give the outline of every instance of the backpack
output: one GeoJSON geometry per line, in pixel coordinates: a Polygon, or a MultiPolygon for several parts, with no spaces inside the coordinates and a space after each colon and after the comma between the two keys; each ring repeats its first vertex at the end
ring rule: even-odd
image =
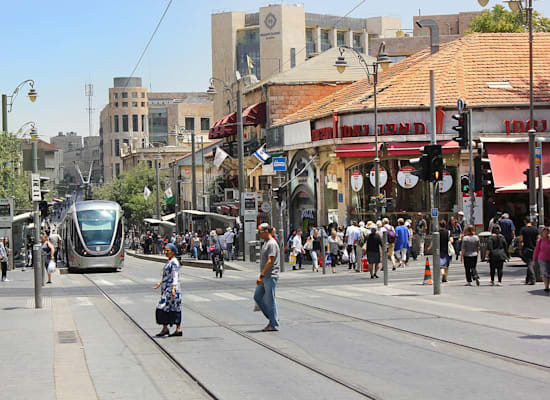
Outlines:
{"type": "Polygon", "coordinates": [[[395,231],[393,227],[388,225],[391,229],[386,228],[387,235],[388,241],[388,243],[395,243],[396,239],[396,236],[395,231]]]}

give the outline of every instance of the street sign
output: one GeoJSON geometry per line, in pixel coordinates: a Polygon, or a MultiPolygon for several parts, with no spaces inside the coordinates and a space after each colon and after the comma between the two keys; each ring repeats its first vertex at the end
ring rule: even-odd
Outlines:
{"type": "Polygon", "coordinates": [[[261,210],[265,213],[267,213],[271,212],[272,208],[271,204],[267,202],[263,202],[261,206],[261,210]]]}
{"type": "Polygon", "coordinates": [[[283,172],[287,170],[287,158],[285,157],[274,157],[272,163],[274,172],[275,171],[283,171],[283,172]]]}
{"type": "Polygon", "coordinates": [[[434,217],[438,217],[438,208],[432,208],[431,211],[431,216],[434,217]]]}
{"type": "Polygon", "coordinates": [[[537,165],[541,165],[542,161],[542,147],[540,143],[537,143],[535,150],[535,164],[537,165]]]}
{"type": "Polygon", "coordinates": [[[464,110],[465,106],[465,103],[463,99],[459,98],[457,101],[457,108],[459,113],[460,113],[464,110]]]}
{"type": "Polygon", "coordinates": [[[41,196],[40,179],[40,175],[35,173],[31,173],[31,201],[41,201],[41,196]]]}

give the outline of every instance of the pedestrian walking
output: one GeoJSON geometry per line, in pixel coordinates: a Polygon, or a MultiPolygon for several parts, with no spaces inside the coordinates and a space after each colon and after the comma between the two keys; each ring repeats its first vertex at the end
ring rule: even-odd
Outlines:
{"type": "Polygon", "coordinates": [[[449,252],[449,245],[453,246],[452,245],[453,240],[449,232],[446,228],[447,224],[445,220],[441,220],[440,223],[440,228],[439,232],[440,236],[440,268],[442,280],[443,283],[448,282],[448,270],[450,265],[451,259],[449,252]]]}
{"type": "Polygon", "coordinates": [[[449,226],[448,228],[451,236],[453,240],[453,242],[452,242],[456,258],[457,261],[460,253],[460,246],[459,248],[461,238],[463,234],[463,230],[458,222],[454,217],[450,217],[449,222],[449,226]]]}
{"type": "Polygon", "coordinates": [[[313,234],[310,239],[308,239],[311,243],[310,255],[313,263],[312,268],[312,272],[318,272],[319,268],[319,259],[321,252],[321,237],[319,236],[319,232],[317,228],[313,229],[313,234]]]}
{"type": "Polygon", "coordinates": [[[152,287],[155,290],[161,287],[161,297],[156,307],[156,320],[157,324],[162,325],[162,330],[154,336],[158,337],[169,336],[182,336],[181,321],[181,290],[179,276],[180,265],[175,256],[177,251],[176,246],[170,243],[165,246],[164,251],[168,261],[164,266],[162,270],[162,280],[152,287]],[[176,330],[172,333],[169,332],[169,326],[176,325],[176,330]]]}
{"type": "Polygon", "coordinates": [[[467,225],[462,241],[462,247],[460,253],[461,262],[464,262],[465,274],[466,274],[467,286],[471,286],[472,279],[476,281],[476,285],[479,286],[480,282],[476,267],[480,248],[480,242],[479,238],[475,233],[475,229],[473,225],[467,225]]]}
{"type": "Polygon", "coordinates": [[[395,231],[394,227],[390,223],[389,218],[383,218],[382,222],[383,226],[379,233],[382,238],[384,232],[388,233],[387,234],[387,257],[391,260],[392,264],[392,270],[396,270],[396,259],[394,253],[396,237],[395,231]]]}
{"type": "Polygon", "coordinates": [[[425,237],[427,230],[427,223],[423,216],[421,212],[420,211],[417,215],[418,218],[416,224],[416,235],[418,236],[419,244],[419,256],[422,257],[424,256],[425,237]]]}
{"type": "Polygon", "coordinates": [[[404,224],[404,219],[399,217],[398,221],[398,225],[395,230],[395,234],[396,238],[394,245],[394,253],[396,258],[399,262],[399,267],[404,268],[407,258],[407,254],[409,246],[409,232],[408,228],[404,224]]]}
{"type": "Polygon", "coordinates": [[[227,248],[226,253],[226,259],[230,261],[234,260],[233,259],[233,248],[234,238],[235,236],[233,232],[231,227],[228,227],[225,234],[224,235],[226,243],[227,248]]]}
{"type": "Polygon", "coordinates": [[[55,254],[55,249],[49,240],[47,233],[43,233],[41,237],[42,241],[41,249],[42,251],[42,257],[44,262],[44,266],[47,272],[48,278],[47,285],[52,283],[51,277],[52,279],[52,272],[48,269],[48,265],[50,260],[54,260],[55,254]]]}
{"type": "Polygon", "coordinates": [[[357,257],[356,247],[359,241],[360,237],[360,231],[356,221],[352,219],[352,225],[348,226],[346,230],[345,236],[345,240],[347,244],[348,260],[348,265],[349,263],[348,269],[356,269],[357,257]]]}
{"type": "Polygon", "coordinates": [[[515,226],[508,213],[504,213],[498,222],[499,225],[501,229],[501,232],[505,238],[507,242],[507,245],[510,246],[516,235],[515,234],[515,230],[516,230],[515,226]]]}
{"type": "Polygon", "coordinates": [[[50,242],[53,246],[55,250],[54,252],[54,256],[53,260],[57,263],[60,245],[62,240],[60,236],[58,235],[57,230],[58,229],[53,229],[51,234],[49,236],[49,240],[50,242]]]}
{"type": "Polygon", "coordinates": [[[279,330],[279,325],[276,301],[276,287],[279,275],[280,263],[280,255],[279,248],[271,233],[271,225],[264,223],[258,227],[258,232],[260,239],[264,241],[260,251],[260,274],[256,281],[256,287],[254,295],[254,300],[264,315],[269,321],[268,325],[262,330],[265,332],[279,330]]]}
{"type": "Polygon", "coordinates": [[[544,286],[544,291],[549,294],[550,290],[549,288],[550,278],[550,243],[549,228],[545,226],[542,229],[542,237],[539,238],[535,249],[533,259],[539,263],[541,274],[543,278],[544,286]]]}
{"type": "Polygon", "coordinates": [[[201,249],[201,239],[198,234],[196,232],[192,240],[192,246],[194,258],[197,260],[199,260],[199,256],[202,250],[201,249]]]}
{"type": "Polygon", "coordinates": [[[368,235],[366,243],[366,252],[368,261],[370,268],[371,279],[374,278],[378,278],[377,273],[380,269],[381,253],[383,249],[383,243],[381,238],[375,227],[373,227],[370,234],[368,235]]]}
{"type": "Polygon", "coordinates": [[[533,256],[539,237],[539,232],[532,224],[532,220],[528,217],[524,219],[525,225],[520,231],[519,246],[520,254],[522,259],[526,265],[526,271],[525,284],[534,285],[536,281],[534,266],[535,261],[533,256]]]}
{"type": "Polygon", "coordinates": [[[7,272],[9,256],[9,241],[8,237],[4,237],[0,243],[0,254],[1,274],[1,278],[2,282],[4,282],[9,281],[7,277],[7,272]]]}
{"type": "Polygon", "coordinates": [[[504,262],[510,258],[510,256],[506,240],[501,233],[499,224],[495,224],[492,229],[491,236],[488,241],[488,247],[486,257],[489,261],[490,271],[490,283],[493,287],[494,284],[495,272],[497,272],[498,281],[497,285],[502,286],[503,268],[504,262]]]}
{"type": "Polygon", "coordinates": [[[292,240],[292,250],[296,257],[296,264],[293,265],[293,270],[296,270],[296,265],[298,265],[299,269],[302,269],[303,258],[303,254],[305,253],[302,242],[302,230],[298,229],[292,240]]]}
{"type": "Polygon", "coordinates": [[[327,239],[329,252],[328,257],[330,257],[330,263],[332,268],[332,272],[336,274],[336,265],[338,261],[340,251],[341,239],[337,234],[337,230],[332,230],[330,237],[327,239]]]}

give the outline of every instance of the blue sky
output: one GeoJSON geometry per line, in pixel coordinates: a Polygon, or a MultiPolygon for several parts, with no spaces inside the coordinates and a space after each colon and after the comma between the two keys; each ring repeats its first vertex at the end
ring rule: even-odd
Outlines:
{"type": "MultiPolygon", "coordinates": [[[[28,86],[18,96],[8,117],[10,130],[15,130],[28,121],[35,121],[41,135],[54,136],[59,131],[75,131],[85,136],[88,132],[87,100],[84,94],[84,85],[90,81],[94,86],[94,134],[98,134],[99,112],[107,102],[108,89],[114,76],[129,76],[165,7],[169,0],[95,0],[91,1],[73,0],[2,0],[2,36],[0,78],[0,93],[10,94],[18,83],[28,78],[35,79],[39,98],[31,104],[25,96],[28,86]]],[[[262,6],[281,1],[269,0],[204,0],[200,1],[174,0],[156,36],[135,75],[143,78],[144,85],[151,86],[153,91],[206,91],[211,69],[210,15],[214,11],[256,11],[262,6]]],[[[403,28],[412,28],[412,17],[420,12],[425,15],[481,10],[476,0],[449,1],[419,0],[371,1],[367,0],[350,17],[400,16],[403,28]]],[[[308,12],[343,15],[358,4],[361,0],[303,0],[302,4],[308,12]]],[[[547,1],[535,1],[535,8],[546,15],[550,15],[550,6],[547,1]]],[[[500,1],[491,0],[487,7],[491,7],[500,1]]],[[[284,3],[296,4],[297,0],[284,3]]]]}

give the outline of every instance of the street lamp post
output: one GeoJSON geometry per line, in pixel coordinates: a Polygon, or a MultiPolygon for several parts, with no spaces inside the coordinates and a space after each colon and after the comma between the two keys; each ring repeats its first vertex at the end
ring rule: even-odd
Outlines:
{"type": "Polygon", "coordinates": [[[7,94],[2,94],[2,132],[7,132],[8,128],[7,119],[7,113],[12,111],[12,107],[15,99],[20,90],[24,85],[28,83],[30,87],[29,91],[27,95],[31,101],[31,102],[35,102],[37,97],[37,93],[34,87],[34,80],[28,79],[19,84],[15,89],[10,96],[5,95],[7,94]]]}
{"type": "MultiPolygon", "coordinates": [[[[245,241],[244,220],[244,201],[243,194],[245,190],[244,154],[244,142],[243,131],[242,108],[242,97],[240,87],[237,87],[236,96],[237,133],[238,155],[238,166],[239,172],[238,176],[239,196],[239,211],[242,228],[239,235],[239,249],[242,249],[243,253],[243,261],[246,261],[245,241]]],[[[233,104],[234,94],[232,87],[228,85],[222,80],[215,77],[211,77],[209,86],[207,93],[210,99],[212,99],[216,96],[217,92],[214,86],[215,81],[220,82],[223,86],[223,91],[228,91],[231,95],[231,100],[233,104]]],[[[237,85],[240,86],[240,80],[237,80],[237,85]]]]}
{"type": "Polygon", "coordinates": [[[334,65],[337,69],[339,73],[344,73],[347,66],[347,63],[343,55],[346,50],[348,50],[354,53],[365,70],[370,84],[371,74],[369,68],[372,68],[374,96],[373,95],[374,105],[374,122],[375,144],[375,157],[374,161],[375,167],[375,193],[376,197],[375,208],[376,220],[380,219],[380,205],[379,201],[380,187],[380,162],[378,136],[378,120],[377,97],[378,71],[380,65],[384,71],[388,68],[391,61],[385,52],[385,42],[381,42],[378,52],[377,61],[371,64],[367,63],[362,54],[352,47],[346,46],[339,46],[340,55],[334,65]]]}

